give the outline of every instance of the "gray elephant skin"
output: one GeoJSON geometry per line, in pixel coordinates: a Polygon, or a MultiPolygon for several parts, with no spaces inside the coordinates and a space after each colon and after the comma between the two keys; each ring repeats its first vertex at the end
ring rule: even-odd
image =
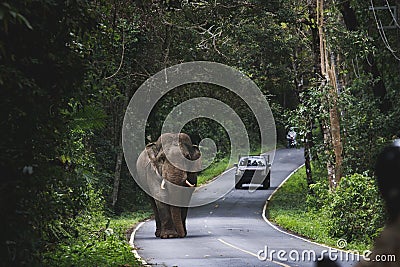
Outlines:
{"type": "Polygon", "coordinates": [[[144,189],[150,196],[151,204],[154,212],[156,224],[156,237],[169,238],[185,237],[187,235],[186,224],[186,219],[191,196],[197,183],[197,175],[196,171],[201,167],[201,154],[199,148],[193,144],[189,136],[184,133],[165,133],[160,136],[156,142],[148,144],[145,149],[141,152],[136,164],[138,177],[144,182],[144,189]],[[187,162],[185,159],[196,164],[190,166],[180,167],[174,160],[180,157],[184,157],[183,162],[187,162]],[[174,205],[170,203],[182,203],[179,205],[174,205]],[[185,190],[181,190],[183,186],[185,190]]]}

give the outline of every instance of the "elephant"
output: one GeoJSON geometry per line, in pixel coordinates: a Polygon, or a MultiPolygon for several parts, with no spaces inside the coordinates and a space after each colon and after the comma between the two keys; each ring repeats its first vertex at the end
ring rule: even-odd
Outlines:
{"type": "Polygon", "coordinates": [[[145,188],[143,188],[149,195],[155,217],[156,227],[155,236],[163,238],[173,238],[184,237],[187,235],[186,224],[186,219],[191,196],[197,183],[197,172],[201,166],[201,154],[198,146],[194,145],[188,135],[184,133],[165,133],[160,136],[156,142],[148,144],[139,156],[136,164],[138,177],[141,181],[145,181],[145,188]],[[176,199],[180,200],[181,205],[174,205],[169,201],[176,199]],[[192,190],[183,190],[188,193],[181,193],[182,186],[192,190]]]}

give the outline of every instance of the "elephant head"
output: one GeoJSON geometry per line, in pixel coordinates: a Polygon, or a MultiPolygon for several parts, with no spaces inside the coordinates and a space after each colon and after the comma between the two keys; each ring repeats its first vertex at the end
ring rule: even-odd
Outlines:
{"type": "Polygon", "coordinates": [[[200,169],[201,165],[200,158],[201,154],[199,148],[195,145],[193,145],[189,136],[183,133],[175,134],[167,133],[160,136],[158,140],[155,143],[151,143],[146,146],[146,150],[151,163],[158,175],[162,177],[161,189],[165,189],[165,185],[166,181],[179,186],[185,186],[194,187],[197,182],[197,177],[196,172],[200,169]]]}

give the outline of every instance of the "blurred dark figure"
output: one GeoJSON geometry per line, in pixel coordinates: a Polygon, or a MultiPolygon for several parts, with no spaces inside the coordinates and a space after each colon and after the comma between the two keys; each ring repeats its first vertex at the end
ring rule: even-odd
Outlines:
{"type": "Polygon", "coordinates": [[[387,224],[381,234],[375,241],[374,247],[368,261],[363,261],[356,266],[359,267],[391,267],[400,266],[400,139],[396,139],[392,144],[383,149],[383,150],[378,157],[375,170],[379,189],[385,203],[389,218],[387,224]]]}
{"type": "Polygon", "coordinates": [[[395,224],[399,222],[400,216],[400,148],[400,139],[396,139],[393,144],[387,147],[382,151],[377,160],[376,167],[376,173],[378,184],[379,189],[382,196],[385,202],[387,210],[389,216],[389,220],[388,224],[395,224]]]}

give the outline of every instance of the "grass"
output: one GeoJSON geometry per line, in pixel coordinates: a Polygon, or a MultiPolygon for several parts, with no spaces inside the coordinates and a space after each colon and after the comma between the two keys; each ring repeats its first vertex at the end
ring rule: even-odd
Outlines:
{"type": "Polygon", "coordinates": [[[132,249],[128,243],[128,238],[134,227],[137,223],[149,217],[151,213],[147,211],[136,211],[138,212],[129,213],[116,217],[109,218],[108,222],[106,221],[94,224],[90,232],[77,237],[71,238],[59,245],[57,249],[45,256],[44,266],[122,266],[126,267],[133,266],[143,266],[137,260],[132,252],[132,249]],[[99,229],[99,224],[104,226],[99,229]]]}
{"type": "MultiPolygon", "coordinates": [[[[276,192],[268,206],[267,215],[272,222],[283,228],[313,241],[333,247],[337,247],[338,238],[332,238],[328,232],[328,218],[323,210],[314,211],[307,208],[306,200],[308,191],[306,180],[305,168],[302,167],[288,179],[284,185],[276,192]]],[[[347,244],[346,249],[362,251],[368,249],[368,244],[352,242],[347,244]]],[[[314,176],[321,175],[323,174],[314,173],[314,176]]]]}
{"type": "Polygon", "coordinates": [[[140,222],[148,218],[152,215],[152,211],[151,210],[145,211],[139,211],[132,213],[125,213],[119,216],[110,218],[110,228],[115,229],[117,233],[121,239],[129,240],[131,234],[135,226],[140,222]]]}
{"type": "Polygon", "coordinates": [[[218,161],[215,161],[207,168],[201,172],[198,176],[198,185],[202,185],[206,183],[222,173],[228,168],[229,160],[229,158],[224,158],[218,161]]]}

